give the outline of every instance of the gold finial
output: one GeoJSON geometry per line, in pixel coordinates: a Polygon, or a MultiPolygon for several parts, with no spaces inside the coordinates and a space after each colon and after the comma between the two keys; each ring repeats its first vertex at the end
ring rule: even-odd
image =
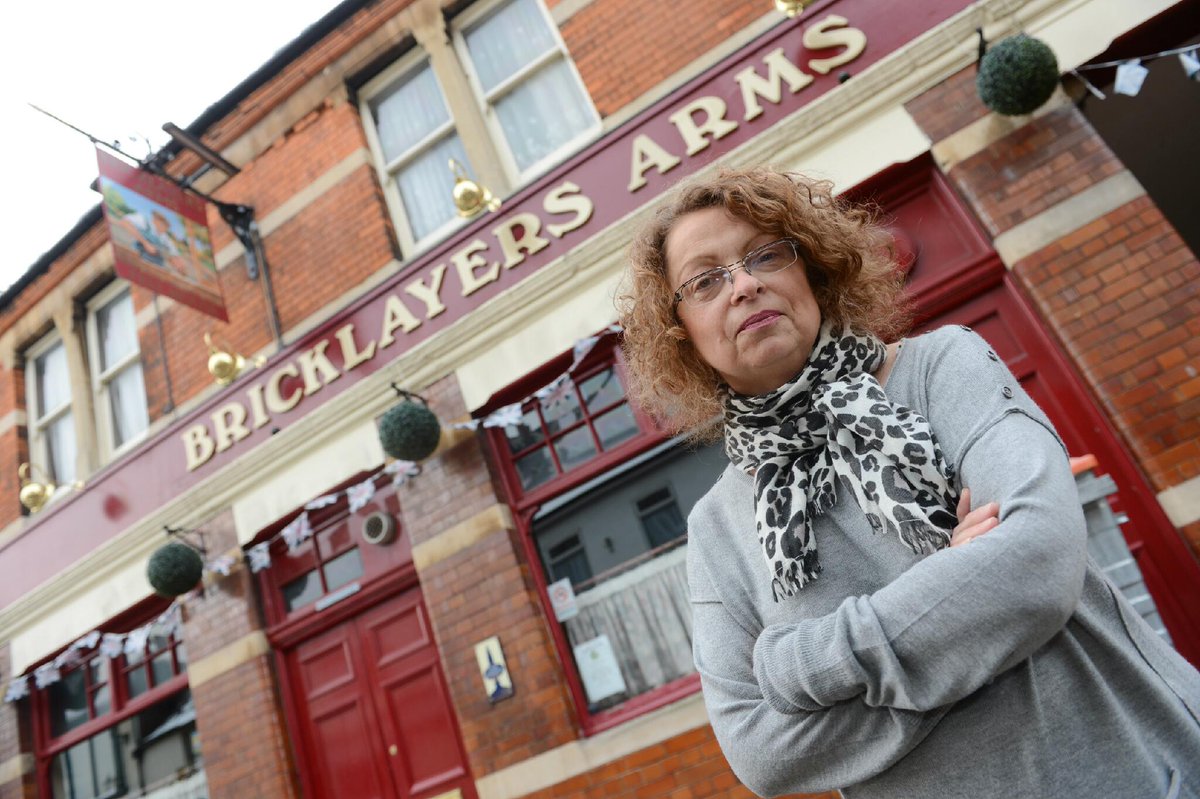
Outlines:
{"type": "Polygon", "coordinates": [[[777,10],[789,17],[795,17],[816,0],[774,0],[774,5],[777,10]]]}
{"type": "Polygon", "coordinates": [[[19,500],[32,514],[38,512],[47,504],[57,488],[51,480],[41,484],[31,478],[31,463],[25,462],[19,466],[18,473],[21,483],[19,494],[19,500]]]}
{"type": "Polygon", "coordinates": [[[464,168],[456,159],[450,158],[449,167],[455,176],[455,183],[453,189],[453,200],[458,214],[461,218],[468,219],[472,218],[484,210],[495,211],[500,208],[501,202],[488,188],[468,177],[464,168]]]}

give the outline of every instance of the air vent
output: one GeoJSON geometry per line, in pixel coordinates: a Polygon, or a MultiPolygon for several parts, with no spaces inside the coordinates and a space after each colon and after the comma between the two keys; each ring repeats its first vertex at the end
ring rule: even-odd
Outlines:
{"type": "Polygon", "coordinates": [[[388,513],[376,511],[368,515],[363,522],[362,537],[368,543],[376,545],[386,545],[391,543],[396,539],[398,526],[394,517],[388,513]]]}

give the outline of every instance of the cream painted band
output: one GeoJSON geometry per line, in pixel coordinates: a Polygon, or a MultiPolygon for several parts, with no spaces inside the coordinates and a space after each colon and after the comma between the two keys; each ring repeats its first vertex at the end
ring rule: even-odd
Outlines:
{"type": "Polygon", "coordinates": [[[26,424],[26,412],[22,409],[18,408],[11,411],[0,419],[0,436],[14,428],[22,426],[26,424]]]}
{"type": "Polygon", "coordinates": [[[1112,211],[1144,195],[1145,190],[1128,170],[1124,170],[1055,205],[1002,233],[994,239],[994,245],[1003,262],[1011,269],[1019,261],[1112,211]]]}
{"type": "Polygon", "coordinates": [[[272,650],[264,631],[258,630],[247,634],[240,639],[203,658],[189,663],[187,669],[189,686],[193,689],[222,674],[238,666],[267,654],[272,650]]]}
{"type": "Polygon", "coordinates": [[[430,567],[470,547],[494,533],[504,530],[515,529],[511,513],[507,506],[497,503],[429,539],[414,546],[412,551],[414,564],[419,574],[430,567]]]}
{"type": "MultiPolygon", "coordinates": [[[[276,208],[262,218],[258,223],[260,235],[265,238],[271,233],[296,216],[308,206],[337,184],[356,170],[371,163],[371,157],[367,148],[360,148],[354,151],[276,208]]],[[[219,270],[225,268],[242,254],[244,247],[236,240],[226,245],[217,253],[216,262],[219,270]]]]}
{"type": "Polygon", "coordinates": [[[1073,103],[1061,87],[1056,89],[1050,100],[1031,115],[1009,116],[991,113],[975,121],[933,145],[932,154],[943,171],[948,172],[957,165],[1024,126],[1031,120],[1073,103]]]}
{"type": "Polygon", "coordinates": [[[34,773],[36,763],[34,755],[29,753],[23,753],[0,763],[0,786],[16,781],[25,775],[34,773]]]}
{"type": "Polygon", "coordinates": [[[708,719],[701,694],[697,693],[592,737],[565,744],[477,779],[476,786],[480,799],[513,799],[548,787],[598,768],[606,764],[707,724],[708,719]]]}
{"type": "Polygon", "coordinates": [[[1175,526],[1180,527],[1200,520],[1200,475],[1161,492],[1157,495],[1157,499],[1170,520],[1175,526]]]}

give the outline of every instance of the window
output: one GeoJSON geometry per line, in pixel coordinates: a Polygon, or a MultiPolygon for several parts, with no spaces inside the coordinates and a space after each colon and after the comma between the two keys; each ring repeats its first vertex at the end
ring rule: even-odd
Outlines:
{"type": "Polygon", "coordinates": [[[77,448],[66,349],[63,342],[55,333],[36,344],[27,351],[27,368],[26,375],[27,407],[30,411],[29,430],[30,460],[51,480],[59,485],[68,484],[76,479],[77,448]]]}
{"type": "Polygon", "coordinates": [[[523,407],[524,414],[519,424],[505,428],[508,450],[522,492],[528,492],[584,465],[601,453],[609,452],[638,435],[642,430],[626,398],[625,390],[615,364],[608,364],[581,376],[571,376],[546,398],[531,400],[523,407]]]}
{"type": "Polygon", "coordinates": [[[557,31],[540,0],[509,0],[496,4],[482,4],[455,21],[453,32],[426,42],[437,53],[416,48],[363,86],[361,109],[380,179],[393,213],[393,219],[403,251],[412,254],[448,232],[458,222],[452,199],[453,178],[448,161],[454,158],[479,180],[481,163],[472,163],[468,151],[485,160],[493,178],[483,181],[500,197],[550,166],[599,130],[599,119],[557,31]],[[452,36],[453,47],[444,41],[452,36]]]}
{"type": "Polygon", "coordinates": [[[380,92],[369,104],[387,189],[392,201],[402,211],[398,220],[407,224],[404,237],[412,247],[448,227],[456,217],[451,191],[452,176],[448,168],[449,159],[453,158],[465,166],[469,163],[430,63],[424,62],[413,67],[380,92]]]}
{"type": "Polygon", "coordinates": [[[352,534],[350,519],[346,505],[340,505],[329,520],[317,524],[313,536],[290,552],[282,540],[276,543],[272,552],[272,578],[279,587],[284,613],[291,614],[315,605],[318,610],[357,590],[358,581],[364,574],[364,563],[357,536],[352,534]]]}
{"type": "Polygon", "coordinates": [[[540,564],[538,579],[544,605],[586,732],[592,734],[698,689],[691,654],[691,619],[686,587],[686,516],[695,502],[708,490],[727,463],[722,446],[698,447],[664,437],[627,399],[616,337],[605,335],[562,381],[557,379],[575,358],[567,352],[498,395],[485,412],[527,395],[518,424],[487,429],[489,445],[519,523],[530,562],[540,564]],[[568,580],[575,595],[576,614],[556,620],[549,585],[568,580]]]}
{"type": "Polygon", "coordinates": [[[101,449],[110,457],[144,436],[149,424],[136,321],[131,296],[127,285],[118,282],[89,302],[88,337],[93,388],[97,401],[96,411],[101,449]]]}
{"type": "Polygon", "coordinates": [[[47,767],[38,771],[43,776],[42,793],[55,799],[104,799],[123,796],[200,797],[207,795],[193,706],[186,682],[184,646],[165,623],[130,633],[126,643],[130,650],[111,659],[98,650],[62,672],[62,678],[43,692],[35,692],[36,711],[46,720],[39,734],[39,757],[47,767]]]}
{"type": "Polygon", "coordinates": [[[484,105],[487,118],[507,144],[501,151],[510,157],[509,170],[518,181],[544,168],[569,145],[576,143],[596,126],[598,118],[550,18],[537,0],[509,0],[463,26],[457,41],[472,69],[473,84],[484,105]]]}
{"type": "Polygon", "coordinates": [[[593,729],[602,729],[609,716],[619,719],[629,715],[621,706],[686,686],[685,680],[692,674],[690,609],[686,586],[686,526],[681,505],[689,508],[712,484],[727,462],[720,444],[700,449],[668,441],[602,474],[576,489],[544,503],[534,514],[530,532],[542,560],[547,583],[570,577],[579,613],[560,622],[569,660],[576,664],[580,698],[593,729]],[[605,669],[593,665],[606,662],[621,674],[620,679],[601,679],[605,669]]]}

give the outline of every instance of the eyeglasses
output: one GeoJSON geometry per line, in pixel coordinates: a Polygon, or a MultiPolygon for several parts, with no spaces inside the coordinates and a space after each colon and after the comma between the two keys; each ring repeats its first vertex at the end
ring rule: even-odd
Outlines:
{"type": "Polygon", "coordinates": [[[795,244],[792,240],[784,238],[767,244],[753,250],[735,263],[705,271],[684,282],[674,293],[674,302],[676,306],[681,302],[691,305],[701,305],[716,299],[727,285],[733,285],[733,271],[740,268],[750,275],[775,273],[793,266],[799,259],[795,244]]]}

